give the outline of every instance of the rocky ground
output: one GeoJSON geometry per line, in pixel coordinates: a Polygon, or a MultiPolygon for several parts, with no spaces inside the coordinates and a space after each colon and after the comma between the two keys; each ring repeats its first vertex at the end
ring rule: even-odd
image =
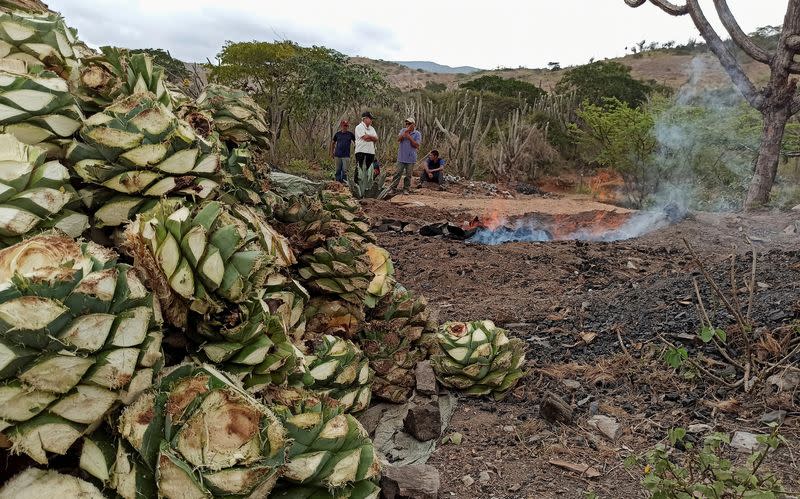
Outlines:
{"type": "MultiPolygon", "coordinates": [[[[782,432],[789,444],[769,459],[767,467],[781,475],[788,490],[800,491],[800,468],[794,457],[800,449],[800,389],[782,393],[764,383],[748,394],[713,380],[727,377],[726,367],[713,361],[705,366],[706,372],[677,374],[662,361],[666,341],[688,347],[693,352],[704,350],[713,359],[716,353],[693,338],[700,325],[693,280],[713,323],[728,330],[734,348],[745,348],[737,340],[735,323],[698,268],[699,259],[722,292],[732,300],[731,267],[733,260],[737,299],[746,311],[748,298],[746,287],[752,277],[752,250],[756,250],[755,285],[751,313],[765,358],[778,358],[799,335],[790,325],[800,318],[800,211],[749,215],[697,213],[679,223],[632,240],[609,243],[572,241],[484,246],[447,238],[421,236],[412,230],[380,232],[378,241],[393,254],[398,279],[413,290],[423,293],[438,308],[441,320],[491,319],[528,343],[529,373],[511,395],[501,402],[461,398],[447,433],[461,433],[464,441],[439,445],[429,462],[441,472],[441,497],[475,498],[582,497],[590,490],[602,497],[646,497],[640,484],[642,470],[623,467],[623,458],[664,441],[669,427],[705,424],[700,430],[764,432],[763,416],[774,411],[786,411],[782,432]],[[571,423],[551,423],[543,418],[541,403],[549,392],[563,399],[573,410],[571,423]],[[619,426],[614,439],[592,426],[603,415],[619,426]],[[558,460],[589,469],[582,473],[552,464],[558,460]],[[697,260],[687,250],[684,239],[696,250],[697,260]]],[[[581,217],[581,199],[544,199],[517,195],[518,200],[477,199],[428,193],[364,204],[376,228],[387,220],[419,226],[442,220],[460,223],[504,209],[516,216],[537,205],[543,214],[556,215],[561,202],[566,214],[581,217]]],[[[597,210],[598,206],[585,204],[583,211],[597,210]]]]}

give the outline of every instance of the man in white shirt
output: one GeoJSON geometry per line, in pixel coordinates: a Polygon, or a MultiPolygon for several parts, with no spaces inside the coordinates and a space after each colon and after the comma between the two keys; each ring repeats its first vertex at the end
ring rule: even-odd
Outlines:
{"type": "Polygon", "coordinates": [[[373,117],[369,111],[365,111],[362,115],[362,121],[355,127],[355,157],[356,165],[354,178],[357,183],[359,179],[359,169],[371,166],[375,158],[376,149],[375,144],[378,140],[378,134],[372,126],[373,117]]]}

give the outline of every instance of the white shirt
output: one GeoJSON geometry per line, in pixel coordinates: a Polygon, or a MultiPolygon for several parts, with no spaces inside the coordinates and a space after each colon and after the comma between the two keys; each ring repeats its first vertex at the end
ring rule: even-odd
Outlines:
{"type": "Polygon", "coordinates": [[[365,135],[374,136],[376,139],[378,136],[373,126],[367,126],[363,121],[356,126],[355,131],[356,140],[355,143],[355,153],[375,154],[376,151],[374,142],[365,141],[361,138],[365,135]]]}

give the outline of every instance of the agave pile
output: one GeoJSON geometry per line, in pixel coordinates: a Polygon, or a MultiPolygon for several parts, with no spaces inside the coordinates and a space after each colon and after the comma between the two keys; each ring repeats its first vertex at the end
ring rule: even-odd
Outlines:
{"type": "Polygon", "coordinates": [[[271,172],[253,158],[271,143],[265,113],[246,93],[213,84],[196,100],[178,95],[164,82],[164,72],[145,55],[107,47],[97,54],[81,43],[59,14],[36,8],[37,0],[0,1],[0,452],[23,456],[30,466],[0,486],[0,497],[193,497],[260,498],[265,497],[378,498],[380,465],[371,440],[352,414],[367,409],[373,397],[403,403],[413,394],[415,365],[441,349],[434,362],[443,383],[476,394],[505,395],[521,375],[522,348],[488,323],[458,331],[453,325],[438,333],[425,302],[396,283],[390,253],[378,246],[360,206],[349,193],[271,172]]]}

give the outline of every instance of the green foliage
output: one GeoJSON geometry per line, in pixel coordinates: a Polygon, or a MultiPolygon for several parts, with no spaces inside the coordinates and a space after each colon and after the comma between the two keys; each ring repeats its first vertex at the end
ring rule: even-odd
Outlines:
{"type": "Polygon", "coordinates": [[[507,79],[494,75],[486,75],[461,84],[459,88],[482,92],[491,92],[506,97],[521,98],[530,104],[534,103],[539,99],[545,96],[546,92],[537,86],[533,84],[511,78],[507,79]]]}
{"type": "Polygon", "coordinates": [[[634,206],[642,207],[650,195],[656,192],[664,179],[666,173],[662,163],[652,160],[658,144],[654,132],[654,117],[646,109],[631,107],[628,103],[613,99],[605,99],[600,106],[586,102],[578,112],[578,116],[585,125],[580,128],[573,126],[572,130],[581,150],[582,156],[588,161],[615,170],[621,174],[625,182],[627,192],[634,206]]]}
{"type": "Polygon", "coordinates": [[[272,111],[271,116],[284,118],[291,112],[315,113],[321,109],[339,108],[359,105],[376,97],[386,88],[386,82],[378,72],[366,66],[349,62],[346,56],[334,50],[319,46],[303,47],[291,41],[267,42],[234,42],[228,41],[217,56],[218,64],[210,67],[212,81],[238,88],[249,90],[260,103],[272,111]]]}
{"type": "Polygon", "coordinates": [[[188,86],[188,81],[191,75],[185,64],[181,61],[172,57],[168,51],[158,48],[146,48],[144,49],[130,49],[128,53],[133,54],[143,53],[150,56],[154,64],[158,65],[164,68],[167,79],[171,82],[180,85],[184,85],[188,86]]]}
{"type": "Polygon", "coordinates": [[[370,165],[356,166],[359,173],[359,181],[350,180],[349,185],[352,195],[357,199],[371,198],[378,199],[385,199],[389,196],[390,188],[385,186],[387,176],[387,172],[384,168],[376,178],[374,175],[374,169],[370,165]]]}
{"type": "Polygon", "coordinates": [[[657,86],[651,83],[643,82],[632,77],[630,73],[631,69],[621,63],[610,61],[598,61],[568,70],[557,84],[554,90],[560,94],[575,92],[580,103],[586,101],[594,105],[602,105],[611,98],[626,104],[631,107],[639,107],[656,90],[657,86]]]}
{"type": "Polygon", "coordinates": [[[665,361],[668,365],[674,369],[681,367],[688,358],[688,352],[685,348],[681,347],[676,348],[672,347],[666,350],[665,357],[665,361]]]}
{"type": "Polygon", "coordinates": [[[697,447],[687,439],[686,429],[672,428],[668,433],[669,446],[660,443],[642,456],[631,456],[624,462],[629,468],[643,467],[645,476],[641,483],[650,493],[653,499],[725,498],[776,499],[783,496],[784,490],[780,481],[774,474],[761,472],[761,467],[769,453],[779,447],[785,441],[778,433],[778,425],[773,425],[770,434],[757,437],[761,448],[749,456],[744,466],[734,466],[733,462],[725,457],[726,448],[730,443],[728,435],[714,432],[705,438],[702,447],[697,447]]]}
{"type": "Polygon", "coordinates": [[[432,81],[428,81],[425,86],[424,89],[427,91],[435,93],[442,93],[447,90],[447,86],[443,83],[436,82],[432,81]]]}

